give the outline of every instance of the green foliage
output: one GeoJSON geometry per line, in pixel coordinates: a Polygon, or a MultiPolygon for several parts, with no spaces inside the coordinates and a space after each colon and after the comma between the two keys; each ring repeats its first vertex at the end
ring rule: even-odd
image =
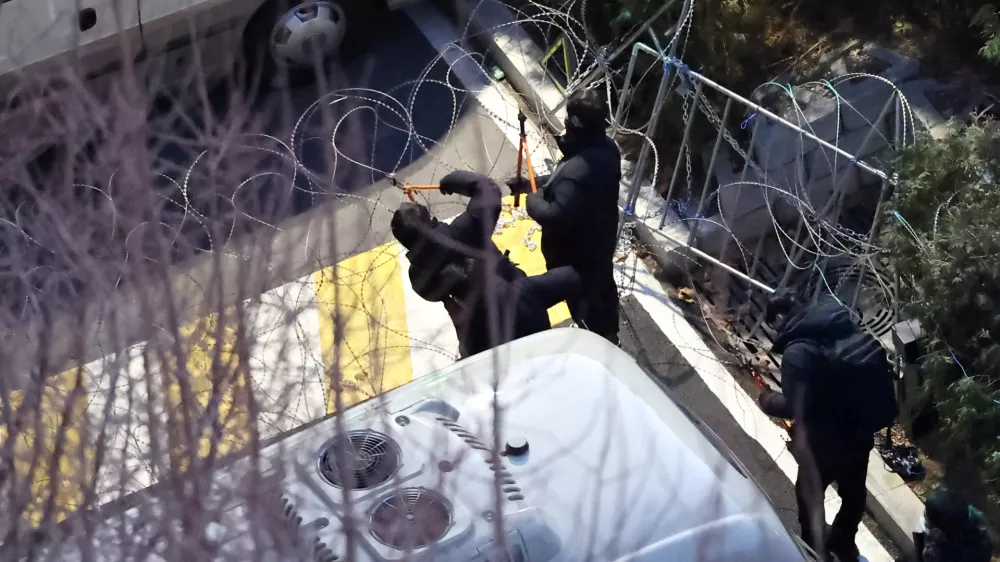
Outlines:
{"type": "Polygon", "coordinates": [[[1000,189],[995,182],[1000,176],[1000,133],[991,125],[974,125],[939,142],[926,136],[901,154],[898,163],[900,188],[892,200],[889,223],[883,237],[888,265],[901,277],[900,297],[906,313],[919,319],[930,335],[925,366],[930,394],[939,406],[954,451],[971,455],[984,469],[984,477],[996,491],[1000,468],[1000,408],[995,401],[1000,400],[1000,211],[1000,189]]]}
{"type": "Polygon", "coordinates": [[[1000,62],[1000,13],[992,3],[981,6],[976,13],[972,21],[973,25],[981,29],[981,33],[986,42],[980,51],[981,56],[992,62],[1000,62]]]}

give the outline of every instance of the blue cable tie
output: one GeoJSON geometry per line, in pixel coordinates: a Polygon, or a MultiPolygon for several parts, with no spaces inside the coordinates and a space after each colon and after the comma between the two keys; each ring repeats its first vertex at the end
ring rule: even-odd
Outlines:
{"type": "Polygon", "coordinates": [[[677,68],[679,72],[685,72],[689,70],[686,64],[684,64],[680,59],[669,57],[664,58],[664,70],[666,70],[667,65],[671,65],[677,68]]]}
{"type": "Polygon", "coordinates": [[[741,123],[740,128],[744,130],[745,130],[750,122],[757,116],[757,112],[754,112],[745,120],[741,123]]]}
{"type": "Polygon", "coordinates": [[[623,208],[623,213],[627,215],[634,215],[635,213],[635,209],[634,205],[628,205],[628,204],[623,208]]]}

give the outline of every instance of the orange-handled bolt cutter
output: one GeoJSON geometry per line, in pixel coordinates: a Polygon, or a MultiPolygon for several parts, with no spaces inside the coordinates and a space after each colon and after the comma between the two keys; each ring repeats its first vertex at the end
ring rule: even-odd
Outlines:
{"type": "MultiPolygon", "coordinates": [[[[534,169],[531,163],[530,154],[527,147],[526,130],[526,116],[523,112],[519,110],[518,117],[520,130],[519,133],[519,144],[517,166],[517,178],[519,183],[523,181],[523,172],[525,168],[527,169],[528,177],[532,192],[537,193],[537,188],[534,169]]],[[[514,208],[519,207],[521,193],[514,193],[514,208]]]]}
{"type": "Polygon", "coordinates": [[[441,187],[438,185],[412,185],[403,183],[394,176],[390,174],[389,178],[390,182],[395,186],[403,190],[403,191],[412,202],[415,202],[414,192],[418,190],[436,190],[441,187]]]}

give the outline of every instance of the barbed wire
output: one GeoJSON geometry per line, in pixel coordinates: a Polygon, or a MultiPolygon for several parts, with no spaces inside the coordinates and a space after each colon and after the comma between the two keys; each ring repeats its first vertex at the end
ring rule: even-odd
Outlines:
{"type": "MultiPolygon", "coordinates": [[[[110,170],[106,184],[73,181],[73,185],[95,195],[107,205],[101,209],[107,239],[124,238],[122,261],[109,273],[116,288],[122,285],[127,269],[141,262],[160,262],[165,254],[161,248],[147,251],[140,245],[146,229],[155,229],[168,247],[182,246],[181,255],[213,253],[249,261],[261,258],[235,242],[252,232],[282,232],[285,227],[273,209],[255,200],[262,183],[283,210],[297,196],[308,197],[311,209],[328,204],[344,205],[367,217],[366,229],[373,231],[377,213],[394,212],[395,199],[383,192],[371,197],[349,193],[337,180],[338,174],[362,171],[370,184],[405,173],[407,152],[412,150],[438,170],[482,169],[458,152],[458,166],[439,154],[452,143],[464,104],[474,103],[475,93],[457,84],[455,66],[469,63],[484,76],[490,75],[480,54],[464,50],[460,41],[450,44],[424,66],[417,79],[405,81],[386,91],[356,86],[336,89],[318,96],[297,116],[288,136],[253,133],[234,134],[200,149],[180,175],[160,171],[164,164],[151,164],[166,189],[157,195],[172,212],[137,222],[122,212],[127,203],[125,171],[110,170]],[[452,100],[447,129],[439,139],[417,129],[415,116],[417,95],[438,95],[452,100]],[[350,143],[351,123],[363,115],[369,116],[366,133],[373,140],[363,159],[350,143]],[[213,181],[229,157],[236,164],[252,160],[257,166],[229,179],[226,194],[213,181]],[[385,148],[378,138],[385,129],[403,137],[402,147],[387,166],[377,165],[385,148]],[[307,154],[315,143],[331,156],[314,168],[307,154]],[[222,219],[211,214],[220,199],[227,205],[222,219]],[[458,51],[457,61],[447,62],[445,50],[458,51]],[[433,77],[443,67],[445,79],[433,77]],[[208,193],[213,202],[201,201],[208,193]]],[[[768,225],[788,266],[799,271],[817,271],[825,283],[819,261],[842,258],[875,268],[881,249],[863,233],[854,232],[817,207],[800,180],[781,186],[720,118],[712,100],[703,94],[696,100],[700,113],[759,177],[718,185],[703,198],[718,201],[723,192],[750,188],[761,191],[766,203],[768,225]],[[805,233],[804,239],[789,233],[774,208],[779,200],[791,205],[805,233]]],[[[323,382],[324,360],[310,355],[302,325],[291,319],[309,305],[300,282],[285,283],[279,308],[288,316],[273,331],[288,331],[306,379],[296,388],[270,389],[266,380],[253,380],[269,402],[260,406],[259,423],[273,433],[312,420],[297,414],[325,415],[335,390],[323,382]],[[313,411],[304,405],[321,388],[322,406],[313,411]]],[[[539,14],[516,14],[514,25],[553,27],[568,38],[576,60],[593,60],[569,75],[568,84],[580,84],[583,78],[599,68],[602,76],[590,86],[604,88],[609,102],[621,96],[621,70],[604,59],[612,45],[597,45],[575,12],[586,13],[586,0],[572,1],[557,9],[530,1],[539,14]]],[[[454,360],[455,353],[401,331],[387,322],[383,311],[389,306],[372,280],[381,269],[400,267],[391,249],[384,249],[362,269],[328,279],[344,291],[375,291],[376,311],[363,303],[352,313],[365,317],[368,330],[405,337],[408,349],[420,349],[454,360]]],[[[25,203],[12,216],[0,218],[4,251],[57,256],[66,251],[38,232],[37,211],[25,203]]],[[[43,301],[51,296],[52,281],[43,286],[32,281],[41,274],[73,280],[77,272],[61,272],[49,264],[6,273],[24,288],[24,304],[14,318],[24,320],[41,315],[43,301]]],[[[758,256],[724,212],[708,216],[681,217],[665,225],[702,223],[716,226],[737,248],[741,270],[750,272],[758,256]]],[[[625,225],[617,248],[619,289],[624,295],[633,291],[639,261],[633,222],[625,225]]],[[[134,417],[136,404],[110,404],[107,373],[87,373],[92,388],[91,399],[108,401],[108,419],[134,417]]],[[[650,185],[658,186],[663,146],[653,141],[652,127],[634,129],[615,122],[615,132],[650,146],[653,164],[650,185]]],[[[692,29],[694,2],[690,4],[668,46],[675,46],[682,60],[692,29]]],[[[134,422],[114,426],[116,441],[146,451],[152,438],[137,437],[134,422]]],[[[838,121],[841,105],[854,108],[836,92],[840,82],[862,78],[886,79],[871,75],[855,74],[803,86],[824,88],[836,96],[838,121]]],[[[361,396],[372,397],[380,393],[375,376],[364,376],[342,383],[361,396]]],[[[529,218],[523,210],[506,207],[496,230],[498,234],[529,218]]],[[[901,99],[904,144],[913,138],[913,112],[894,84],[889,84],[901,99]]],[[[475,109],[502,128],[517,130],[516,121],[478,103],[475,109]]],[[[217,348],[214,330],[206,326],[186,343],[189,347],[217,348]]],[[[538,224],[529,224],[520,243],[529,251],[537,251],[538,224]]],[[[149,354],[133,349],[111,349],[106,364],[123,362],[123,356],[149,354]]],[[[548,138],[528,130],[531,151],[547,150],[548,138]]],[[[689,195],[695,172],[690,151],[683,158],[689,195]]],[[[702,308],[698,309],[706,326],[730,329],[702,308]]],[[[159,471],[144,454],[121,454],[142,460],[151,476],[159,471]]],[[[492,175],[502,174],[499,155],[485,163],[492,175]]],[[[386,355],[389,345],[370,350],[347,350],[355,354],[386,355]]],[[[357,254],[365,241],[337,251],[344,258],[357,254]]],[[[785,91],[800,119],[803,114],[792,89],[785,91]]],[[[252,352],[248,355],[267,371],[265,355],[252,352]]],[[[652,66],[641,73],[639,81],[657,75],[652,66]]],[[[689,90],[683,100],[685,111],[695,98],[689,90]]],[[[835,179],[842,171],[835,159],[830,168],[835,179]]],[[[625,116],[642,113],[642,107],[628,107],[625,116]]],[[[316,270],[338,265],[333,261],[316,265],[316,270]]],[[[663,210],[657,204],[643,219],[663,210]]],[[[72,298],[87,299],[87,293],[75,292],[72,298]]],[[[840,147],[839,132],[832,144],[840,147]]],[[[878,287],[887,296],[888,287],[878,287]]]]}

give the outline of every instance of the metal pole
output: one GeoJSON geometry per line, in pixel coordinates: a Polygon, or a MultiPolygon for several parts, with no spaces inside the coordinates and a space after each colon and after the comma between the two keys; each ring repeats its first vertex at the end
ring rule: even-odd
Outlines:
{"type": "MultiPolygon", "coordinates": [[[[629,50],[634,42],[668,9],[677,2],[675,0],[670,0],[654,13],[639,29],[634,32],[607,58],[606,63],[610,64],[625,52],[629,50]]],[[[576,85],[574,89],[585,87],[600,75],[604,69],[599,65],[576,85]]],[[[566,97],[564,97],[552,112],[556,112],[566,104],[566,97]]],[[[676,24],[666,31],[664,35],[668,36],[675,32],[677,27],[676,24]]]]}
{"type": "Polygon", "coordinates": [[[693,122],[693,116],[697,110],[701,95],[701,83],[696,85],[693,103],[685,117],[685,127],[677,158],[668,190],[664,197],[663,206],[659,228],[663,228],[669,208],[669,202],[675,188],[681,166],[684,156],[684,151],[688,143],[693,122]]]}
{"type": "MultiPolygon", "coordinates": [[[[677,0],[669,0],[659,9],[616,50],[612,54],[608,60],[611,62],[627,50],[628,50],[631,43],[638,39],[639,36],[651,27],[652,23],[658,19],[664,12],[675,4],[677,0]]],[[[664,35],[668,35],[675,31],[677,24],[675,24],[672,29],[667,31],[664,35]]],[[[684,15],[682,11],[682,17],[684,15]]]]}
{"type": "MultiPolygon", "coordinates": [[[[839,223],[839,219],[842,205],[843,192],[846,185],[847,175],[845,174],[837,183],[834,193],[821,212],[819,216],[826,216],[835,210],[835,212],[832,216],[833,220],[839,223]]],[[[884,121],[894,101],[894,96],[891,96],[886,102],[880,112],[876,121],[876,125],[871,128],[864,138],[857,152],[863,154],[877,130],[877,124],[884,121]]],[[[819,262],[822,260],[824,265],[829,259],[818,256],[813,266],[819,270],[822,276],[822,269],[819,262]]],[[[817,283],[813,297],[814,300],[818,299],[824,284],[817,283]]],[[[803,248],[797,247],[798,254],[793,260],[797,260],[801,255],[803,248]]],[[[889,179],[884,179],[883,183],[889,182],[889,179]]]]}
{"type": "Polygon", "coordinates": [[[710,186],[717,157],[724,135],[726,125],[733,101],[731,98],[727,100],[720,123],[720,126],[710,159],[698,206],[695,215],[695,221],[693,221],[689,237],[688,246],[692,246],[695,240],[697,231],[700,224],[699,218],[702,213],[707,195],[710,186]]]}
{"type": "MultiPolygon", "coordinates": [[[[753,278],[756,272],[757,267],[759,264],[759,258],[766,236],[760,236],[754,251],[753,259],[751,267],[748,273],[749,277],[753,278]]],[[[748,338],[753,338],[763,322],[765,314],[763,308],[761,312],[755,320],[748,335],[748,338]]],[[[747,294],[747,300],[748,304],[752,303],[752,287],[748,287],[747,294]]]]}
{"type": "Polygon", "coordinates": [[[649,141],[642,144],[634,169],[632,184],[627,203],[629,207],[633,206],[638,197],[640,187],[644,178],[646,166],[654,136],[662,110],[669,94],[669,86],[672,81],[673,73],[669,65],[664,64],[664,71],[650,117],[644,132],[649,141]]]}
{"type": "MultiPolygon", "coordinates": [[[[744,273],[726,264],[721,262],[710,255],[696,248],[690,247],[685,249],[712,264],[724,269],[735,276],[769,293],[773,293],[774,289],[748,276],[744,273]]],[[[652,231],[654,236],[662,236],[672,243],[678,246],[684,246],[684,242],[664,231],[660,230],[652,231]]]]}
{"type": "MultiPolygon", "coordinates": [[[[886,173],[856,158],[851,154],[784,119],[776,114],[697,73],[688,69],[683,69],[682,72],[700,83],[703,83],[741,103],[756,112],[798,131],[804,136],[815,141],[822,146],[831,150],[847,158],[860,168],[878,177],[893,182],[886,173]]],[[[671,63],[678,64],[673,59],[671,63]]]]}
{"type": "MultiPolygon", "coordinates": [[[[895,91],[883,106],[879,113],[875,122],[877,124],[869,131],[869,136],[877,130],[878,124],[884,123],[890,110],[893,106],[896,98],[895,91]]],[[[844,194],[840,191],[836,203],[836,212],[834,216],[839,216],[842,211],[844,194]]],[[[864,147],[869,139],[867,136],[858,152],[863,152],[864,147]]],[[[881,183],[886,183],[889,178],[884,178],[881,183]]]]}
{"type": "MultiPolygon", "coordinates": [[[[833,195],[818,215],[825,216],[830,213],[834,205],[839,199],[846,181],[846,174],[836,184],[833,195]]],[[[804,249],[800,243],[796,247],[787,269],[781,281],[782,286],[787,281],[791,274],[791,269],[796,261],[800,258],[804,249]]],[[[872,128],[864,138],[858,150],[859,153],[863,153],[877,128],[872,128]]],[[[885,113],[891,105],[891,98],[883,108],[882,119],[885,117],[885,113]]],[[[879,172],[879,176],[888,182],[892,181],[883,173],[879,172]]],[[[798,236],[801,232],[801,228],[799,228],[795,238],[797,242],[798,236]]],[[[846,153],[838,148],[838,153],[846,153]]],[[[800,227],[805,222],[803,217],[800,227]]],[[[858,161],[851,157],[852,161],[858,161]]]]}
{"type": "Polygon", "coordinates": [[[623,215],[618,230],[619,238],[623,230],[629,214],[634,214],[634,209],[644,177],[646,164],[650,150],[650,144],[668,93],[672,74],[670,65],[664,63],[664,71],[653,108],[646,129],[646,136],[650,138],[649,142],[644,142],[634,168],[629,192],[627,197],[623,215]]]}
{"type": "MultiPolygon", "coordinates": [[[[623,87],[619,97],[619,101],[614,118],[613,125],[616,132],[621,130],[621,122],[630,92],[631,83],[634,73],[637,57],[639,53],[639,49],[633,49],[627,70],[623,87]]],[[[564,98],[562,103],[565,103],[567,98],[564,98]]]]}
{"type": "MultiPolygon", "coordinates": [[[[678,41],[671,41],[670,50],[663,65],[663,77],[660,84],[645,134],[652,140],[662,109],[665,104],[670,91],[669,86],[674,75],[674,65],[669,62],[675,58],[678,41]]],[[[625,210],[633,209],[638,196],[644,175],[646,162],[650,148],[650,143],[643,143],[642,147],[634,169],[633,182],[625,210]]],[[[692,0],[684,0],[679,22],[683,22],[691,6],[692,0]]],[[[641,43],[636,43],[634,50],[652,50],[641,43]]],[[[656,58],[663,60],[663,55],[661,51],[654,51],[656,58]]]]}
{"type": "MultiPolygon", "coordinates": [[[[761,120],[754,119],[749,146],[746,152],[747,156],[745,159],[743,168],[740,175],[739,185],[733,207],[738,209],[744,187],[743,183],[749,170],[757,138],[757,129],[761,120]]],[[[724,238],[719,258],[721,261],[728,250],[728,246],[731,241],[732,236],[724,238]]],[[[729,228],[720,204],[720,216],[725,227],[729,228]]]]}

